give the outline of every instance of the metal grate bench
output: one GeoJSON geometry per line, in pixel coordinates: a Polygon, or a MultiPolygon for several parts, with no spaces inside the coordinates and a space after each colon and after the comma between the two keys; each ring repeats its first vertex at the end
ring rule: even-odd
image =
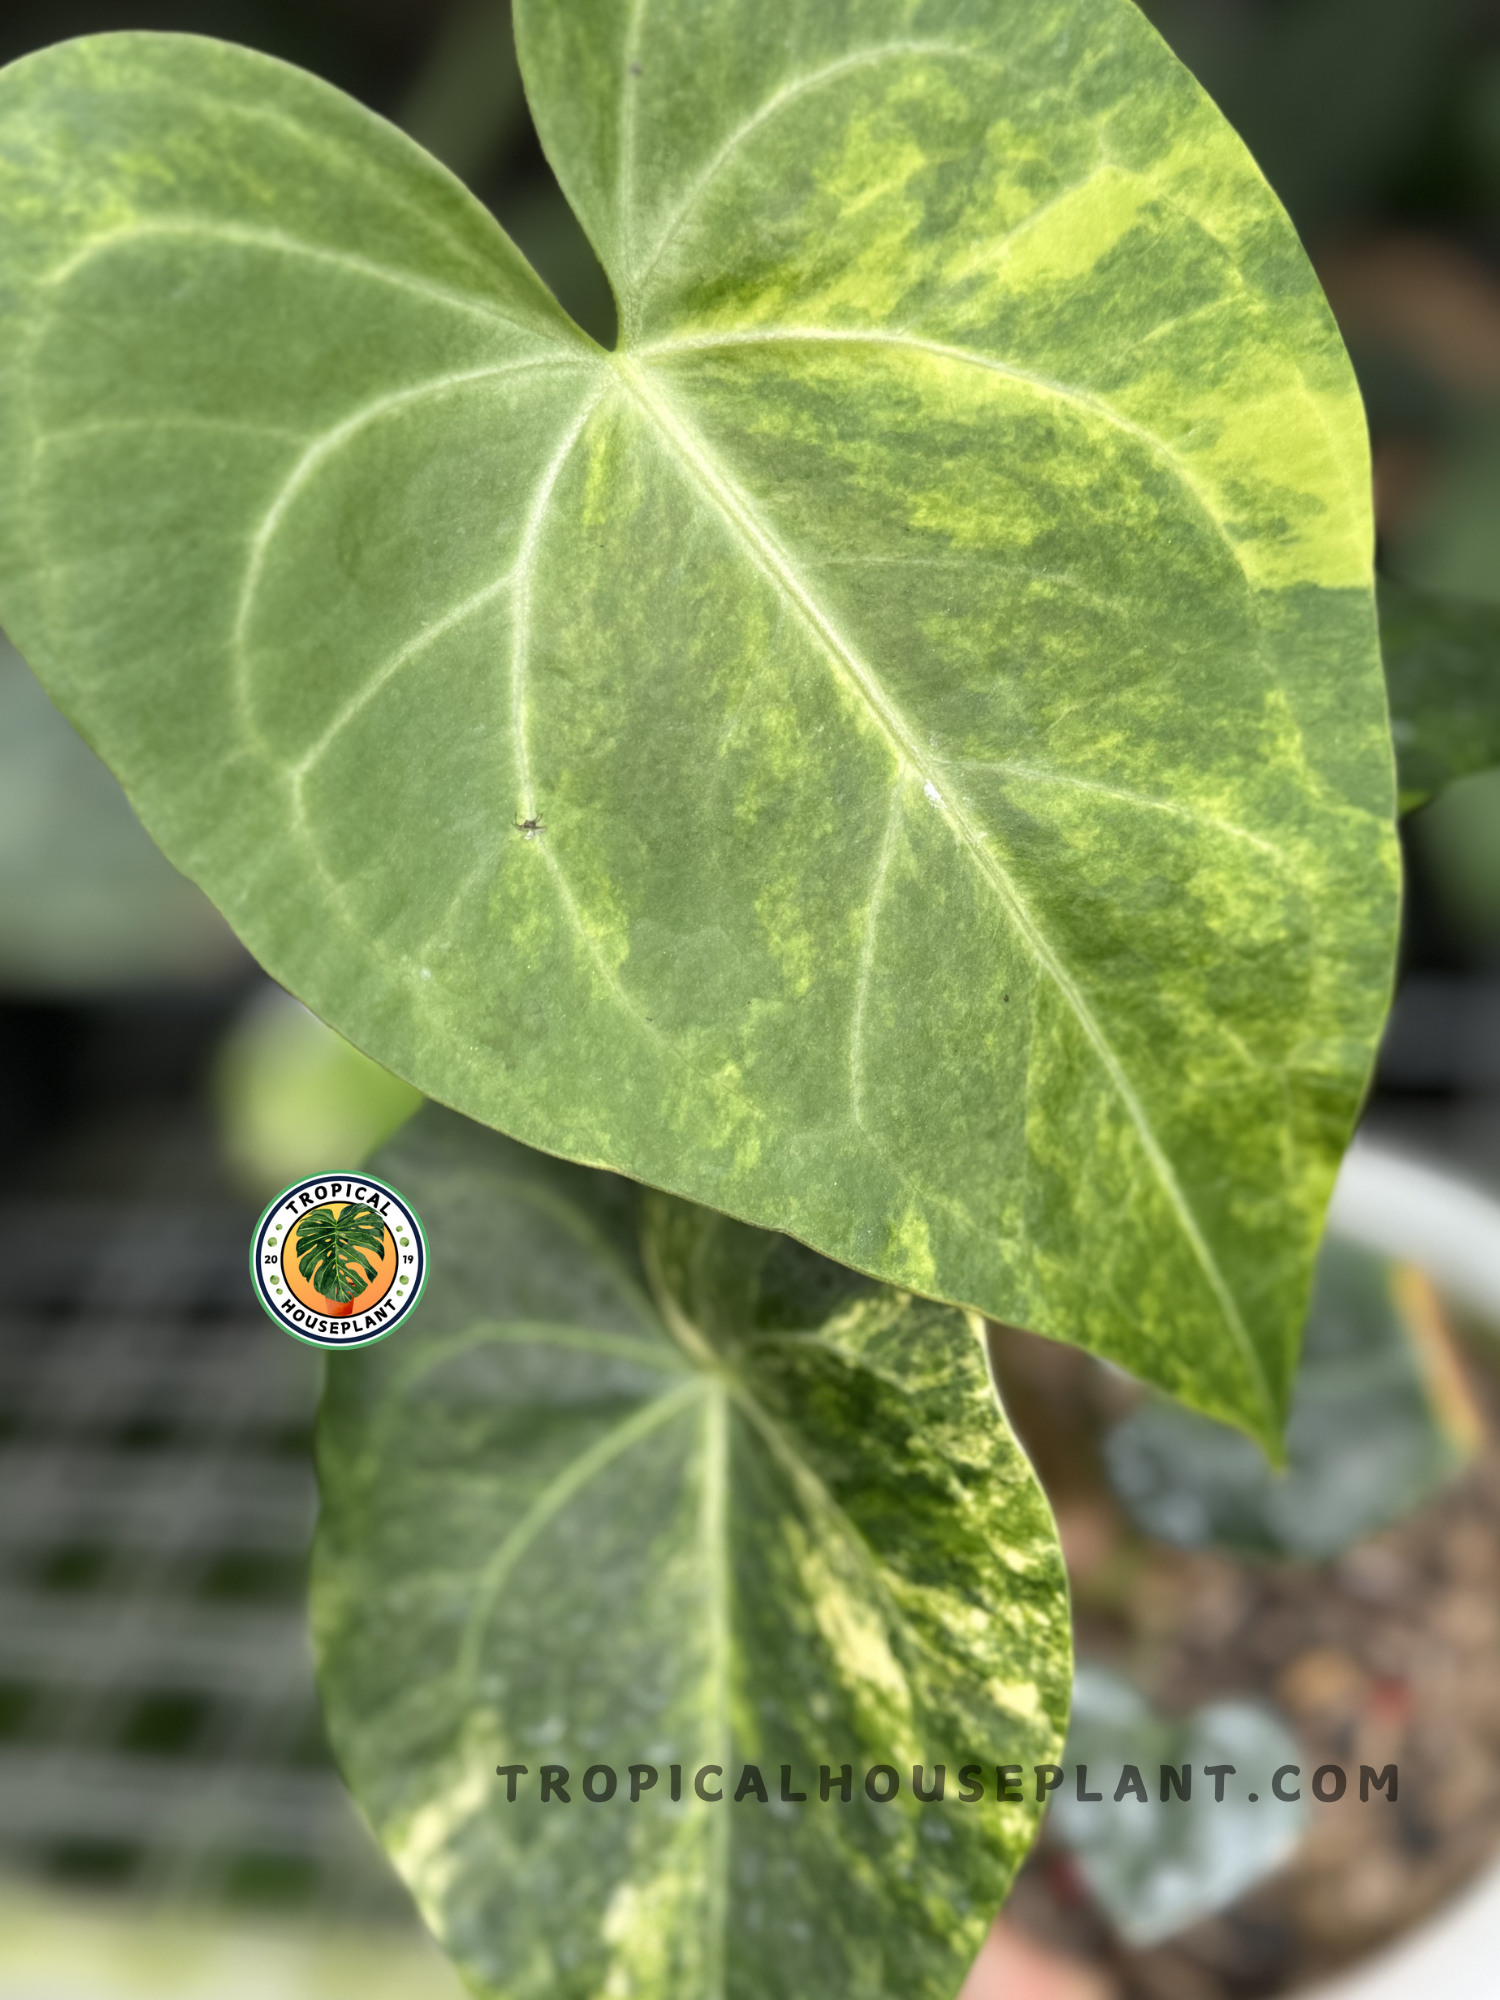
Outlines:
{"type": "Polygon", "coordinates": [[[250,1218],[226,1208],[15,1202],[0,1208],[0,1871],[62,1885],[128,1886],[157,1896],[291,1906],[331,1916],[404,1915],[410,1906],[346,1797],[327,1750],[315,1701],[303,1603],[306,1554],[316,1505],[309,1449],[319,1360],[276,1332],[253,1305],[244,1268],[250,1218]]]}

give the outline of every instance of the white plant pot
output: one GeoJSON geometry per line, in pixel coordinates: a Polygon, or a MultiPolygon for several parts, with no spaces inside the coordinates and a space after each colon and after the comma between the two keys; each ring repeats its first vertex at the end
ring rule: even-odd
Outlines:
{"type": "MultiPolygon", "coordinates": [[[[1340,1174],[1329,1216],[1330,1232],[1422,1267],[1442,1294],[1500,1326],[1500,1202],[1471,1185],[1397,1151],[1361,1139],[1350,1149],[1340,1174]]],[[[1300,2000],[1412,2000],[1412,1995],[1440,1995],[1442,2000],[1493,2000],[1500,1991],[1500,1862],[1494,1862],[1448,1907],[1360,1966],[1303,1993],[1300,2000]]]]}

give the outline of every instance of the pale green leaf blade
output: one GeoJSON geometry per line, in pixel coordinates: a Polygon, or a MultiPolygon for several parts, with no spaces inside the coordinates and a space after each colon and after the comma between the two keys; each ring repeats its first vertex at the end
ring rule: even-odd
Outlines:
{"type": "Polygon", "coordinates": [[[1065,1577],[1047,1504],[999,1414],[976,1333],[960,1313],[882,1289],[788,1241],[541,1155],[430,1109],[381,1157],[380,1168],[421,1209],[433,1272],[416,1327],[376,1351],[331,1359],[318,1448],[324,1508],[314,1566],[314,1618],[325,1707],[342,1768],[437,1934],[480,1993],[562,1999],[622,1991],[667,2000],[844,1994],[942,2000],[954,1992],[1036,1828],[1038,1805],[997,1801],[996,1765],[1053,1761],[1064,1737],[1070,1673],[1065,1577]],[[889,1806],[866,1797],[865,1772],[885,1763],[902,1779],[889,1806]],[[615,1773],[616,1796],[589,1804],[581,1781],[597,1765],[615,1773]],[[567,1769],[568,1802],[540,1800],[543,1763],[567,1769]],[[721,1765],[724,1800],[699,1799],[694,1774],[721,1765]],[[960,1802],[959,1770],[977,1764],[985,1798],[960,1802]],[[943,1763],[944,1799],[918,1803],[910,1767],[932,1788],[943,1763]],[[769,1796],[732,1796],[753,1764],[769,1796]],[[658,1773],[632,1804],[630,1764],[658,1773]],[[525,1764],[513,1803],[496,1767],[525,1764]],[[848,1762],[854,1797],[843,1804],[837,1778],[848,1762]]]}
{"type": "Polygon", "coordinates": [[[386,1068],[523,1140],[705,1200],[887,1278],[1086,1345],[1270,1440],[1284,1405],[1318,1226],[1387,998],[1394,915],[1391,776],[1369,583],[1363,423],[1341,349],[1289,227],[1231,134],[1128,6],[947,8],[921,31],[875,2],[813,11],[775,5],[524,10],[521,52],[544,137],[621,293],[629,350],[611,360],[571,332],[476,205],[396,135],[306,79],[234,51],[149,37],[113,38],[31,58],[0,85],[7,211],[22,218],[6,260],[7,462],[24,466],[0,520],[0,607],[48,683],[113,762],[166,852],[206,885],[275,976],[386,1068]],[[635,124],[642,171],[619,180],[624,80],[655,93],[635,124]],[[190,209],[213,225],[183,262],[175,223],[190,209]]]}
{"type": "Polygon", "coordinates": [[[1379,585],[1381,636],[1397,759],[1402,810],[1413,809],[1454,780],[1500,764],[1500,606],[1430,592],[1387,577],[1379,585]]]}

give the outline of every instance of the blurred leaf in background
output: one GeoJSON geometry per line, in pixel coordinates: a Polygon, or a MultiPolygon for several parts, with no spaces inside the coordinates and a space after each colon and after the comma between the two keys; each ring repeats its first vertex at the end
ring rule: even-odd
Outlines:
{"type": "Polygon", "coordinates": [[[471,187],[504,166],[529,129],[530,117],[524,96],[507,0],[460,0],[447,15],[397,112],[396,123],[471,187]]]}
{"type": "Polygon", "coordinates": [[[1430,889],[1452,931],[1460,935],[1475,958],[1484,959],[1500,954],[1500,771],[1488,770],[1460,780],[1412,818],[1410,834],[1430,880],[1430,889]]]}
{"type": "Polygon", "coordinates": [[[243,972],[249,962],[241,946],[205,896],[166,861],[139,824],[115,778],[56,709],[15,650],[0,637],[0,991],[33,996],[76,996],[139,986],[220,982],[243,972]]]}
{"type": "Polygon", "coordinates": [[[280,988],[269,987],[258,993],[230,1028],[215,1066],[214,1089],[222,1141],[232,1172],[247,1192],[262,1200],[306,1173],[355,1166],[396,1131],[423,1101],[420,1093],[366,1057],[280,988]]]}
{"type": "Polygon", "coordinates": [[[1463,92],[1460,128],[1463,143],[1491,207],[1500,210],[1500,52],[1493,51],[1470,69],[1463,92]]]}
{"type": "Polygon", "coordinates": [[[1456,779],[1500,764],[1500,607],[1441,596],[1383,577],[1379,589],[1381,639],[1398,765],[1401,810],[1412,809],[1456,779]]]}
{"type": "Polygon", "coordinates": [[[1474,598],[1500,606],[1500,417],[1499,413],[1475,419],[1454,441],[1401,548],[1399,568],[1405,577],[1430,589],[1474,598]]]}
{"type": "Polygon", "coordinates": [[[1303,1835],[1306,1804],[1270,1798],[1270,1779],[1279,1766],[1300,1761],[1297,1741],[1278,1718],[1248,1702],[1213,1702],[1180,1719],[1156,1715],[1132,1684],[1097,1665],[1080,1664],[1075,1678],[1073,1712],[1063,1760],[1069,1772],[1086,1765],[1089,1787],[1101,1797],[1084,1803],[1078,1791],[1059,1790],[1048,1820],[1049,1832],[1073,1853],[1086,1882],[1121,1937],[1132,1946],[1150,1945],[1226,1906],[1285,1861],[1303,1835]],[[1160,1766],[1193,1766],[1190,1798],[1161,1800],[1160,1766]],[[1128,1791],[1117,1801],[1113,1795],[1126,1766],[1134,1767],[1148,1796],[1128,1791]],[[1220,1801],[1205,1768],[1216,1763],[1235,1767],[1220,1801]]]}
{"type": "Polygon", "coordinates": [[[404,1935],[341,1924],[241,1922],[231,1929],[211,1913],[179,1911],[143,1920],[137,1908],[40,1892],[29,1887],[23,1891],[0,1891],[0,2000],[253,2000],[464,2000],[459,1980],[433,1943],[414,1926],[404,1935]]]}
{"type": "Polygon", "coordinates": [[[1435,1296],[1421,1274],[1330,1236],[1320,1256],[1287,1433],[1288,1470],[1278,1476],[1251,1439],[1154,1396],[1109,1431],[1104,1450],[1110,1483],[1142,1531],[1186,1548],[1213,1544],[1255,1553],[1318,1560],[1332,1556],[1418,1505],[1468,1460],[1481,1439],[1480,1421],[1467,1396],[1435,1296]]]}

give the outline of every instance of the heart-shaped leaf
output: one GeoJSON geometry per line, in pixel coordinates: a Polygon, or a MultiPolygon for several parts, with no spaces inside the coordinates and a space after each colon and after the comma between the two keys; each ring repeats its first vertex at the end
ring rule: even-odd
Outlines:
{"type": "Polygon", "coordinates": [[[1096,1665],[1079,1666],[1065,1757],[1071,1787],[1058,1791],[1048,1829],[1074,1852],[1086,1881],[1124,1940],[1136,1946],[1149,1945],[1223,1908],[1284,1862],[1300,1840],[1306,1821],[1305,1782],[1282,1780],[1280,1797],[1272,1786],[1279,1768],[1300,1763],[1298,1742],[1278,1718],[1248,1702],[1213,1702],[1177,1720],[1155,1714],[1132,1684],[1096,1665]],[[1178,1794],[1187,1765],[1187,1799],[1178,1794]],[[1172,1767],[1176,1782],[1162,1778],[1163,1767],[1172,1767]]]}
{"type": "Polygon", "coordinates": [[[948,2000],[1033,1836],[1039,1807],[997,1799],[996,1766],[1052,1760],[1063,1738],[1070,1674],[1066,1585],[1049,1509],[999,1413],[976,1330],[957,1312],[878,1287],[794,1244],[593,1171],[565,1165],[429,1108],[380,1156],[380,1169],[417,1205],[430,1241],[432,1274],[414,1330],[358,1356],[331,1356],[318,1445],[323,1508],[314,1567],[313,1614],[330,1732],[346,1776],[438,1935],[480,1993],[513,1996],[865,1995],[948,2000]],[[563,1769],[565,1796],[543,1797],[543,1766],[563,1769]]]}
{"type": "Polygon", "coordinates": [[[204,41],[131,35],[67,44],[21,62],[0,81],[1,612],[34,666],[115,767],[165,851],[209,890],[271,972],[357,1045],[426,1092],[528,1141],[790,1232],[852,1266],[1091,1347],[1270,1441],[1283,1411],[1319,1222],[1388,997],[1395,909],[1391,768],[1371,592],[1367,460],[1361,406],[1337,335],[1287,220],[1227,125],[1126,0],[532,3],[518,9],[521,62],[544,144],[615,285],[622,345],[606,355],[571,325],[480,207],[420,150],[334,92],[274,62],[204,41]]]}

